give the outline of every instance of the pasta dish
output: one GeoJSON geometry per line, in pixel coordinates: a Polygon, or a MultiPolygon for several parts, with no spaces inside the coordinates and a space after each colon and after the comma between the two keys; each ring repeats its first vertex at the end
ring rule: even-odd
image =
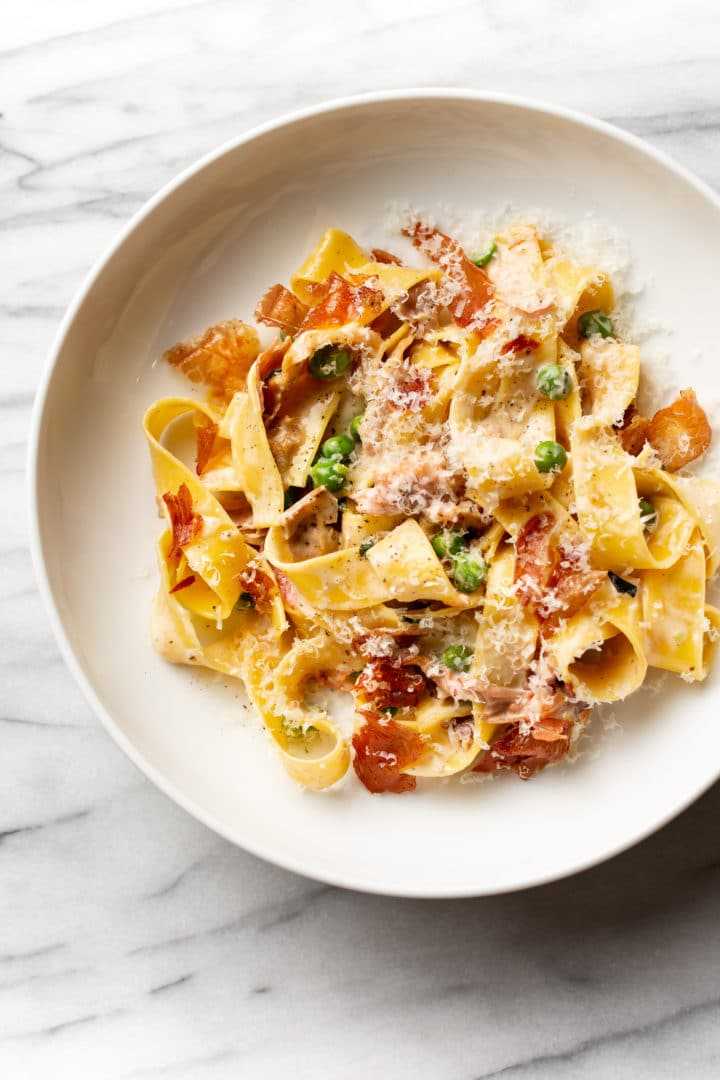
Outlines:
{"type": "Polygon", "coordinates": [[[639,410],[640,348],[621,340],[609,275],[567,257],[527,222],[504,229],[482,253],[468,252],[430,222],[412,219],[403,230],[413,245],[412,265],[381,249],[366,252],[346,233],[329,228],[288,284],[269,287],[256,306],[255,326],[232,318],[167,351],[168,363],[207,393],[165,398],[151,405],[143,420],[164,527],[158,546],[161,580],[151,619],[154,645],[169,662],[203,666],[240,680],[292,777],[310,789],[335,785],[351,767],[370,792],[406,792],[421,778],[511,770],[524,779],[571,752],[595,704],[621,700],[641,687],[649,667],[676,673],[689,683],[705,679],[720,626],[720,613],[706,601],[706,585],[720,561],[720,486],[684,470],[710,446],[710,425],[691,388],[649,417],[639,410]],[[323,688],[347,693],[354,709],[351,731],[323,704],[323,688]],[[172,435],[183,427],[193,435],[193,454],[180,452],[172,435]]]}

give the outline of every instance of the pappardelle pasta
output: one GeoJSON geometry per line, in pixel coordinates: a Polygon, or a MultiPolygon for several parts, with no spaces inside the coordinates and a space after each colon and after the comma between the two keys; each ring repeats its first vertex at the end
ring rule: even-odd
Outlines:
{"type": "Polygon", "coordinates": [[[607,274],[564,258],[531,224],[520,222],[496,236],[486,251],[471,258],[454,239],[422,220],[411,220],[403,230],[417,251],[411,267],[384,250],[363,251],[347,233],[329,228],[286,286],[274,284],[257,304],[256,321],[273,330],[264,348],[256,327],[231,318],[165,353],[170,365],[207,389],[207,398],[171,397],[153,403],[143,419],[165,529],[157,545],[162,578],[151,618],[154,645],[171,662],[204,666],[241,680],[293,779],[316,790],[339,782],[351,766],[371,793],[413,790],[417,778],[512,770],[524,779],[568,754],[586,723],[592,704],[621,700],[641,686],[649,666],[676,673],[689,682],[705,679],[720,629],[720,613],[706,600],[706,583],[720,562],[720,485],[678,471],[706,451],[712,432],[692,389],[649,418],[637,411],[640,350],[615,335],[613,289],[607,274]],[[354,731],[346,733],[312,695],[318,684],[353,695],[354,731]],[[170,445],[175,422],[183,418],[194,426],[195,462],[188,462],[170,445]]]}

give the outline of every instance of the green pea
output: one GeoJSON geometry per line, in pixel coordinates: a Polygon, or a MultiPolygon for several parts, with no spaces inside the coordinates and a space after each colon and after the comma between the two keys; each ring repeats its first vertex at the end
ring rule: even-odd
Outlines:
{"type": "Polygon", "coordinates": [[[486,579],[488,570],[487,564],[482,560],[475,560],[463,553],[455,557],[452,572],[452,576],[455,586],[461,593],[474,593],[486,579]]]}
{"type": "Polygon", "coordinates": [[[365,418],[365,413],[362,413],[355,416],[351,422],[349,430],[352,437],[356,442],[361,442],[362,440],[360,432],[360,427],[365,418]]]}
{"type": "Polygon", "coordinates": [[[565,450],[558,442],[551,440],[547,440],[539,443],[535,449],[534,460],[537,470],[542,473],[561,471],[565,466],[567,462],[567,455],[565,450]]]}
{"type": "Polygon", "coordinates": [[[280,718],[283,733],[290,739],[310,741],[318,734],[319,729],[313,725],[306,725],[296,721],[289,720],[284,716],[280,718]]]}
{"type": "Polygon", "coordinates": [[[432,539],[431,544],[439,559],[443,559],[460,553],[467,545],[464,535],[458,532],[450,530],[443,530],[435,535],[432,539]]]}
{"type": "Polygon", "coordinates": [[[472,660],[472,651],[468,646],[462,645],[454,645],[447,648],[442,655],[442,661],[445,666],[455,672],[465,672],[469,670],[472,660]]]}
{"type": "Polygon", "coordinates": [[[542,366],[537,373],[536,381],[539,389],[544,396],[554,401],[562,400],[568,397],[573,387],[571,375],[565,368],[556,364],[542,366]]]}
{"type": "Polygon", "coordinates": [[[480,268],[484,268],[493,258],[497,252],[497,245],[494,241],[485,253],[476,257],[471,261],[480,268]]]}
{"type": "Polygon", "coordinates": [[[242,592],[239,597],[235,605],[236,610],[241,611],[251,609],[255,607],[255,604],[252,595],[248,592],[242,592]]]}
{"type": "Polygon", "coordinates": [[[311,467],[311,477],[315,487],[325,486],[329,491],[334,492],[341,490],[344,486],[350,470],[342,463],[333,459],[321,458],[311,467]]]}
{"type": "Polygon", "coordinates": [[[608,571],[608,576],[616,591],[621,594],[626,594],[634,598],[637,593],[637,584],[623,578],[611,571],[608,571]]]}
{"type": "Polygon", "coordinates": [[[350,436],[343,434],[338,434],[331,437],[324,441],[321,448],[321,453],[325,458],[334,459],[343,459],[348,458],[354,449],[354,441],[350,436]]]}
{"type": "Polygon", "coordinates": [[[641,498],[639,501],[640,521],[645,531],[651,531],[658,525],[659,516],[656,508],[652,502],[645,498],[641,498]]]}
{"type": "Polygon", "coordinates": [[[324,379],[334,378],[344,373],[350,366],[352,362],[352,354],[349,350],[331,345],[326,345],[316,351],[310,358],[308,362],[309,373],[316,377],[324,379]]]}
{"type": "Polygon", "coordinates": [[[609,316],[601,310],[591,310],[583,313],[579,318],[577,324],[578,332],[582,337],[587,338],[595,335],[599,335],[604,338],[608,338],[613,336],[614,331],[612,322],[609,316]]]}

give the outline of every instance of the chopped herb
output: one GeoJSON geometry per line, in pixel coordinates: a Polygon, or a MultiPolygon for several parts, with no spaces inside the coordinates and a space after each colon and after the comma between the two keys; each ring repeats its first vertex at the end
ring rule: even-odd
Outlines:
{"type": "Polygon", "coordinates": [[[410,624],[416,624],[421,620],[404,615],[401,618],[403,622],[410,624]]]}
{"type": "Polygon", "coordinates": [[[255,603],[252,595],[248,592],[242,592],[239,597],[235,605],[236,610],[241,611],[255,608],[255,603]]]}
{"type": "Polygon", "coordinates": [[[472,659],[472,651],[467,645],[454,645],[447,648],[442,655],[442,661],[445,666],[451,670],[458,673],[468,671],[471,665],[472,659]]]}
{"type": "Polygon", "coordinates": [[[338,508],[340,512],[344,512],[347,508],[347,498],[343,497],[338,499],[338,508]]]}
{"type": "Polygon", "coordinates": [[[497,252],[497,245],[494,241],[486,252],[472,259],[472,261],[477,267],[484,268],[493,259],[497,252]]]}
{"type": "Polygon", "coordinates": [[[399,711],[398,707],[388,706],[382,710],[382,712],[388,714],[393,718],[399,711]]]}
{"type": "Polygon", "coordinates": [[[319,733],[317,728],[312,725],[307,725],[301,722],[295,722],[288,720],[284,715],[281,719],[281,726],[283,731],[288,738],[295,739],[309,739],[319,733]]]}
{"type": "Polygon", "coordinates": [[[351,671],[348,677],[352,683],[356,682],[359,677],[362,673],[362,669],[360,670],[351,671]]]}
{"type": "Polygon", "coordinates": [[[656,528],[659,520],[659,514],[654,504],[649,500],[642,497],[639,501],[640,521],[644,530],[650,532],[656,528]]]}
{"type": "Polygon", "coordinates": [[[287,334],[283,329],[280,329],[279,334],[279,336],[281,341],[285,341],[288,335],[287,334]]]}
{"type": "Polygon", "coordinates": [[[367,552],[375,543],[374,539],[369,538],[363,541],[359,546],[359,555],[364,558],[367,552]]]}
{"type": "Polygon", "coordinates": [[[621,594],[626,594],[634,598],[637,593],[637,585],[630,581],[623,578],[611,571],[608,571],[608,576],[616,591],[621,594]]]}

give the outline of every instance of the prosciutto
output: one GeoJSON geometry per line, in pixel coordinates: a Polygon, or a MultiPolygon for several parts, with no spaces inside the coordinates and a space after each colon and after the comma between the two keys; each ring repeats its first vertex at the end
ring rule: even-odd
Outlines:
{"type": "Polygon", "coordinates": [[[181,555],[183,547],[190,543],[200,533],[202,526],[202,517],[193,510],[192,496],[188,487],[183,482],[175,495],[167,491],[162,496],[170,517],[172,532],[172,544],[168,553],[168,559],[176,558],[181,555]]]}
{"type": "Polygon", "coordinates": [[[401,771],[413,764],[421,754],[426,741],[417,731],[390,718],[386,718],[375,712],[363,713],[364,725],[354,734],[352,742],[355,753],[353,765],[358,778],[371,793],[401,793],[415,789],[416,784],[415,777],[401,771]]]}

